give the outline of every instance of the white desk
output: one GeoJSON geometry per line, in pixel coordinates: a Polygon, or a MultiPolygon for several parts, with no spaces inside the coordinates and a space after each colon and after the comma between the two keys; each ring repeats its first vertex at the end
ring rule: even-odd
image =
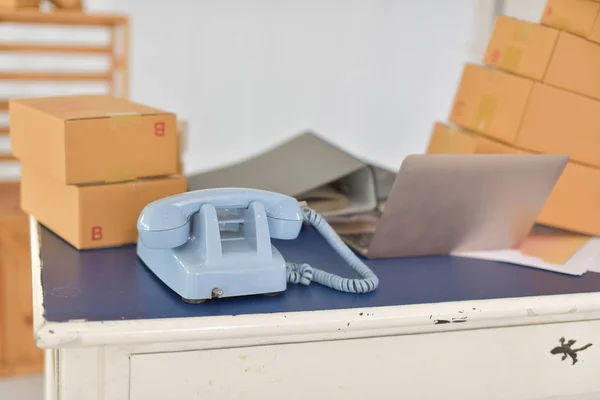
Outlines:
{"type": "MultiPolygon", "coordinates": [[[[532,269],[489,262],[445,257],[368,261],[383,281],[379,290],[370,295],[348,295],[317,286],[291,287],[281,296],[229,299],[198,305],[184,304],[136,259],[134,246],[106,250],[78,252],[61,240],[32,221],[32,240],[34,295],[34,327],[37,344],[47,351],[46,379],[48,399],[74,400],[263,399],[528,399],[559,398],[580,394],[600,397],[600,274],[570,277],[532,269]],[[577,363],[551,352],[562,338],[576,341],[573,350],[590,343],[590,347],[577,353],[577,363]]],[[[345,267],[314,231],[304,231],[297,240],[276,243],[286,258],[325,263],[338,273],[345,267]]]]}

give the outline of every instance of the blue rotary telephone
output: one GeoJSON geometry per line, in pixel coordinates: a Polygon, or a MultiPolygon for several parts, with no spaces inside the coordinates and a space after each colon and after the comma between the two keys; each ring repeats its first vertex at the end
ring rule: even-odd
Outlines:
{"type": "Polygon", "coordinates": [[[313,210],[291,197],[276,193],[252,189],[223,188],[193,191],[160,199],[147,205],[140,214],[137,225],[138,233],[137,254],[149,269],[187,302],[201,302],[207,299],[248,295],[278,293],[286,290],[287,282],[307,285],[314,281],[337,290],[352,293],[365,293],[375,290],[379,283],[376,275],[348,248],[324,219],[313,210]],[[328,242],[361,277],[361,279],[348,279],[298,263],[286,262],[280,253],[271,243],[270,238],[283,239],[293,239],[297,237],[304,222],[309,222],[321,233],[328,242]]]}

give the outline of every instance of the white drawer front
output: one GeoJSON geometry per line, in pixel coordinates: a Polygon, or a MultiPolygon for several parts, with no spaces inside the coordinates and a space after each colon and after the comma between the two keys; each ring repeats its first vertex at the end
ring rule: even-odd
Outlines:
{"type": "Polygon", "coordinates": [[[278,400],[285,399],[435,399],[446,398],[469,399],[536,399],[600,391],[600,321],[544,325],[348,340],[171,353],[141,354],[131,356],[130,398],[134,400],[243,399],[278,400]],[[576,341],[573,350],[592,342],[591,347],[576,353],[578,361],[574,366],[569,356],[562,362],[562,354],[551,354],[551,350],[558,346],[560,337],[576,341]]]}

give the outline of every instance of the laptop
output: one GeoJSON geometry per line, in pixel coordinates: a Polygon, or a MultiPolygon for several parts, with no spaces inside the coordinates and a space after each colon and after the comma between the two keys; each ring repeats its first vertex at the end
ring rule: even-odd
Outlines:
{"type": "Polygon", "coordinates": [[[330,219],[330,224],[347,244],[361,254],[369,258],[384,258],[448,254],[454,252],[477,251],[512,248],[527,236],[567,164],[568,155],[470,155],[424,154],[409,156],[403,161],[384,206],[372,212],[330,219]]]}

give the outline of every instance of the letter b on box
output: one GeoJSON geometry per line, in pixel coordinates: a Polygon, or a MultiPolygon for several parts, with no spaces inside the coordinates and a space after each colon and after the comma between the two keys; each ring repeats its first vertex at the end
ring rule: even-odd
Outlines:
{"type": "Polygon", "coordinates": [[[102,240],[103,238],[103,230],[101,226],[93,226],[91,229],[91,239],[94,241],[102,240]]]}

